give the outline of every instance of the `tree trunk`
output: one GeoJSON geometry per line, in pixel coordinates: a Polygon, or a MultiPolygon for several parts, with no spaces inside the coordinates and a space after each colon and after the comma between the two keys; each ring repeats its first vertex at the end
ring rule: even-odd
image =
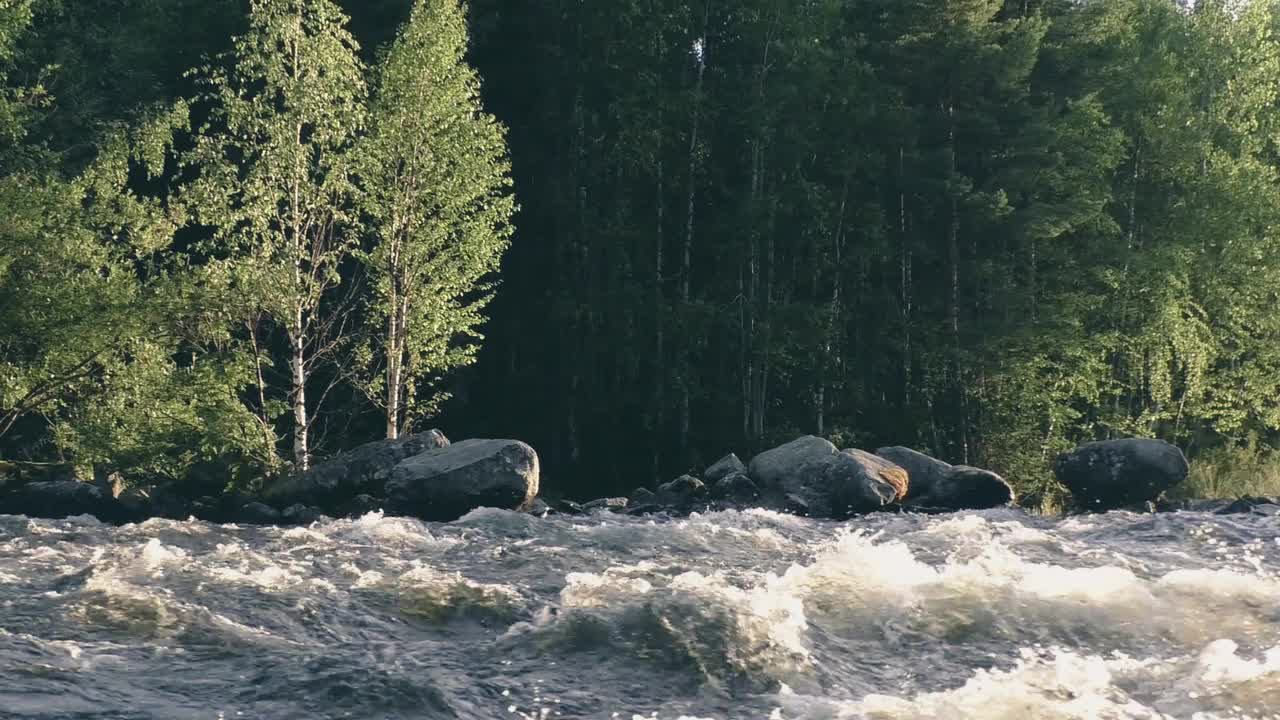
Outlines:
{"type": "Polygon", "coordinates": [[[911,342],[911,316],[913,300],[912,291],[912,259],[909,246],[906,201],[906,194],[902,186],[905,180],[905,149],[900,145],[898,167],[899,199],[900,285],[900,304],[902,335],[901,359],[902,365],[902,408],[904,412],[911,403],[912,395],[911,377],[912,371],[911,342]]]}
{"type": "MultiPolygon", "coordinates": [[[[660,100],[658,107],[656,162],[656,205],[654,290],[655,346],[655,406],[653,419],[654,433],[654,445],[652,477],[660,477],[662,470],[662,455],[665,438],[666,396],[665,392],[668,378],[668,371],[665,354],[665,330],[666,310],[664,298],[665,280],[664,275],[665,231],[665,166],[662,151],[663,106],[660,100]]],[[[655,38],[655,49],[661,68],[664,49],[662,34],[660,29],[655,38]]],[[[661,98],[663,88],[659,86],[657,93],[661,98]]]]}
{"type": "MultiPolygon", "coordinates": [[[[691,128],[688,158],[688,187],[686,211],[686,229],[682,251],[681,278],[681,296],[682,308],[686,321],[690,314],[691,296],[691,251],[694,235],[696,189],[697,154],[699,143],[700,118],[707,54],[709,50],[707,32],[711,4],[709,0],[705,6],[700,51],[696,55],[697,69],[694,100],[691,115],[691,128]]],[[[683,350],[680,385],[681,389],[679,425],[682,461],[688,461],[690,428],[691,424],[690,391],[691,360],[686,337],[686,343],[683,350]]]]}
{"type": "Polygon", "coordinates": [[[289,333],[291,378],[292,382],[291,400],[294,417],[293,446],[295,467],[302,472],[308,469],[310,460],[308,444],[309,421],[306,403],[306,384],[305,343],[302,306],[298,304],[289,333]]]}
{"type": "Polygon", "coordinates": [[[833,362],[833,356],[836,347],[842,297],[842,273],[846,207],[849,187],[849,178],[846,176],[843,186],[836,228],[833,239],[834,272],[827,330],[824,346],[824,353],[819,365],[820,372],[818,390],[815,399],[817,436],[825,436],[825,409],[828,368],[833,362]]]}
{"type": "Polygon", "coordinates": [[[391,300],[391,311],[388,317],[387,344],[386,432],[386,438],[390,440],[398,439],[400,432],[400,423],[404,349],[405,342],[404,331],[405,317],[401,310],[402,303],[394,291],[391,300]]]}
{"type": "MultiPolygon", "coordinates": [[[[951,332],[953,348],[952,379],[959,407],[959,424],[961,440],[961,461],[965,464],[969,463],[970,443],[968,424],[967,397],[968,391],[962,380],[960,322],[959,275],[960,258],[959,253],[960,216],[958,199],[953,189],[949,200],[950,218],[947,241],[949,268],[948,324],[951,332]]],[[[953,183],[958,172],[956,138],[956,127],[954,98],[950,97],[947,102],[948,130],[948,184],[953,183]]]]}

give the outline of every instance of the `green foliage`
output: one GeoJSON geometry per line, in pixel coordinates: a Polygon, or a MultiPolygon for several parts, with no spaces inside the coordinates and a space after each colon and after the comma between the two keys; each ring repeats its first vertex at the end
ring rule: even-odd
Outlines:
{"type": "Polygon", "coordinates": [[[503,127],[481,107],[478,75],[466,64],[467,32],[463,11],[457,0],[417,0],[408,21],[379,66],[368,136],[362,140],[358,157],[363,191],[362,205],[372,222],[372,248],[361,254],[374,287],[371,325],[384,328],[364,357],[366,370],[362,383],[369,397],[386,412],[390,436],[437,412],[446,395],[432,384],[445,374],[475,361],[484,309],[492,295],[492,285],[486,283],[508,245],[514,207],[503,127]]]}
{"type": "Polygon", "coordinates": [[[170,478],[216,458],[279,472],[278,438],[292,430],[295,465],[325,438],[371,439],[375,416],[392,436],[441,411],[470,430],[523,437],[558,474],[586,477],[594,494],[623,490],[802,433],[832,434],[843,445],[907,444],[1006,473],[1025,495],[1053,505],[1061,492],[1048,473],[1052,456],[1081,441],[1126,434],[1162,437],[1202,453],[1280,438],[1280,145],[1280,3],[1158,0],[1011,1],[989,0],[748,0],[736,3],[638,0],[577,6],[476,0],[467,18],[457,0],[348,3],[363,39],[391,39],[367,71],[341,8],[328,0],[219,0],[15,0],[0,6],[0,413],[26,437],[53,429],[64,453],[170,478]],[[184,77],[193,55],[231,48],[184,77]],[[198,33],[163,33],[199,12],[198,33]]]}
{"type": "Polygon", "coordinates": [[[53,428],[57,445],[79,462],[120,470],[127,479],[157,482],[181,482],[196,464],[217,463],[225,473],[227,489],[248,489],[276,467],[275,437],[240,400],[240,393],[253,383],[253,368],[247,355],[201,355],[194,366],[182,367],[173,362],[173,348],[140,340],[128,349],[128,360],[106,368],[103,390],[95,402],[79,404],[53,428]]]}
{"type": "Polygon", "coordinates": [[[359,231],[352,209],[355,198],[351,149],[364,126],[366,99],[364,69],[357,55],[358,45],[345,29],[347,17],[330,0],[253,0],[247,33],[235,39],[232,50],[217,63],[204,67],[198,73],[208,93],[200,100],[211,105],[210,119],[195,131],[194,147],[180,158],[184,169],[196,176],[181,193],[198,223],[214,231],[205,251],[216,258],[210,265],[228,278],[228,286],[239,292],[248,317],[262,314],[288,339],[289,402],[293,412],[293,457],[296,468],[306,469],[311,455],[310,438],[315,409],[306,394],[319,362],[330,360],[345,342],[342,303],[333,308],[330,293],[343,282],[338,270],[355,245],[359,231]]]}
{"type": "Polygon", "coordinates": [[[1247,444],[1242,446],[1232,446],[1215,449],[1199,456],[1192,463],[1188,478],[1169,493],[1171,497],[1186,499],[1260,497],[1280,497],[1280,457],[1275,450],[1247,444]]]}

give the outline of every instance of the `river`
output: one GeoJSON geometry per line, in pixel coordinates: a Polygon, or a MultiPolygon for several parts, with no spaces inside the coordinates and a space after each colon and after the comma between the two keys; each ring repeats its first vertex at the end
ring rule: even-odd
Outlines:
{"type": "Polygon", "coordinates": [[[155,520],[116,528],[85,517],[54,521],[0,515],[0,717],[29,719],[498,719],[607,718],[811,720],[840,719],[1017,719],[1280,718],[1280,517],[1113,513],[1053,520],[1006,509],[944,516],[882,514],[844,523],[815,521],[763,511],[711,513],[677,520],[604,515],[542,518],[483,509],[447,525],[373,515],[288,529],[155,520]]]}

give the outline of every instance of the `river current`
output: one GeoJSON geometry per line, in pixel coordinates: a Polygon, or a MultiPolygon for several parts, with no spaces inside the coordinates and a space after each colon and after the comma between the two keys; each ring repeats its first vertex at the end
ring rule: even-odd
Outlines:
{"type": "Polygon", "coordinates": [[[482,719],[619,718],[623,720],[1028,719],[1280,718],[1280,517],[1121,513],[1053,519],[1000,510],[933,517],[883,514],[840,524],[759,511],[720,512],[675,519],[605,515],[542,518],[481,509],[452,524],[433,524],[376,514],[288,529],[155,520],[116,528],[85,517],[54,521],[0,515],[0,717],[31,719],[482,719]]]}

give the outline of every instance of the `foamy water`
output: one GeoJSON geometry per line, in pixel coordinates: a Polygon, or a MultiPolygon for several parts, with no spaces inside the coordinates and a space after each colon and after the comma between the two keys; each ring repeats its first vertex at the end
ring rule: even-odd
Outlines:
{"type": "Polygon", "coordinates": [[[810,521],[768,512],[714,513],[680,520],[609,516],[543,519],[486,509],[447,525],[374,515],[287,530],[158,520],[116,529],[87,518],[53,521],[0,516],[0,718],[468,718],[604,718],[676,720],[975,719],[1280,719],[1280,518],[1112,514],[1053,521],[1004,510],[936,517],[884,515],[843,523],[810,521]]]}

